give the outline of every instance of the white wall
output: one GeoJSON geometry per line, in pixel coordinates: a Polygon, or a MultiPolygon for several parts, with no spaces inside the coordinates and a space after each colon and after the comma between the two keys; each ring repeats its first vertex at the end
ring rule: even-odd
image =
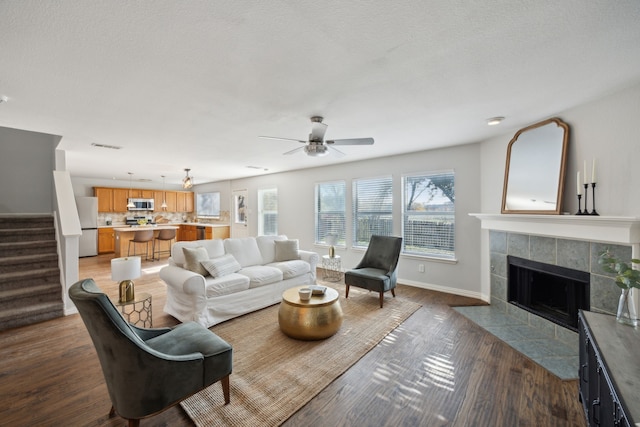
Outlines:
{"type": "MultiPolygon", "coordinates": [[[[235,180],[229,183],[229,189],[247,189],[249,194],[250,224],[249,235],[257,235],[256,206],[258,188],[278,188],[278,232],[300,240],[300,247],[315,250],[322,254],[328,253],[327,247],[314,247],[314,196],[316,183],[325,181],[344,180],[347,186],[347,224],[351,223],[351,187],[353,179],[393,175],[394,185],[394,233],[401,236],[401,178],[403,174],[453,169],[455,173],[456,205],[456,263],[423,258],[402,256],[399,265],[399,277],[404,283],[437,289],[446,289],[460,294],[479,297],[479,256],[480,245],[479,226],[476,220],[467,214],[480,210],[480,145],[474,144],[363,161],[235,180]],[[418,272],[418,264],[425,264],[425,273],[418,272]]],[[[363,250],[347,248],[335,251],[342,257],[342,268],[353,268],[363,256],[363,250]]]]}
{"type": "MultiPolygon", "coordinates": [[[[576,173],[582,170],[584,160],[590,165],[593,157],[597,162],[596,208],[600,215],[617,216],[640,216],[640,133],[638,129],[640,117],[640,83],[588,103],[554,114],[570,125],[570,140],[562,210],[574,214],[578,209],[576,193],[576,173]]],[[[482,167],[481,186],[482,190],[481,211],[486,214],[500,212],[507,146],[515,130],[510,134],[481,143],[481,157],[482,167]]],[[[589,209],[591,209],[591,193],[589,193],[589,209]]]]}
{"type": "Polygon", "coordinates": [[[58,136],[9,128],[0,127],[0,183],[0,213],[10,213],[14,214],[27,213],[53,213],[53,171],[55,167],[55,149],[61,138],[58,136]]]}

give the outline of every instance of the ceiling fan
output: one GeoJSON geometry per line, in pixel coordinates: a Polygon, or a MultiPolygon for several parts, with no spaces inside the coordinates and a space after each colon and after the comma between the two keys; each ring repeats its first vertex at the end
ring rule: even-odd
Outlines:
{"type": "Polygon", "coordinates": [[[324,156],[330,150],[339,156],[343,156],[346,154],[334,147],[335,145],[371,145],[375,142],[373,138],[360,138],[344,139],[324,140],[324,136],[328,126],[323,122],[323,117],[317,116],[311,117],[312,128],[307,141],[295,139],[287,138],[264,136],[260,136],[260,138],[269,139],[291,141],[299,142],[305,144],[305,147],[300,147],[282,154],[288,155],[293,154],[299,151],[304,151],[307,155],[315,157],[324,156]]]}

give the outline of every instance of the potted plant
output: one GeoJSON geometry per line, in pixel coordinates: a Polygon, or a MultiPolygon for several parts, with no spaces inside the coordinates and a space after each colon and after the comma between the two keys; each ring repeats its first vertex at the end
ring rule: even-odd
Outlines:
{"type": "Polygon", "coordinates": [[[633,297],[633,288],[640,288],[640,270],[633,269],[633,264],[640,264],[640,259],[631,259],[629,263],[621,261],[612,254],[611,254],[608,249],[601,253],[598,262],[604,271],[610,273],[615,274],[615,283],[622,291],[619,301],[616,317],[618,322],[636,327],[638,324],[637,314],[633,297]]]}

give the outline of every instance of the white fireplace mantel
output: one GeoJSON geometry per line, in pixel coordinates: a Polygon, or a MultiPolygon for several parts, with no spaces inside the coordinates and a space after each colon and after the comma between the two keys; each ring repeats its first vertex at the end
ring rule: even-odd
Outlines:
{"type": "Polygon", "coordinates": [[[592,216],[561,215],[499,214],[472,213],[468,215],[481,219],[481,228],[484,229],[562,238],[637,246],[640,242],[640,218],[636,217],[592,216]]]}

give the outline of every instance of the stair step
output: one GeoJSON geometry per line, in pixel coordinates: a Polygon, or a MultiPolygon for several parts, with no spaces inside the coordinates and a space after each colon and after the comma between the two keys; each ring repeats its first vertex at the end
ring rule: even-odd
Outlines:
{"type": "Polygon", "coordinates": [[[64,307],[62,301],[58,302],[47,302],[29,306],[9,309],[5,310],[0,310],[0,330],[4,330],[8,329],[32,324],[64,316],[64,307]]]}
{"type": "Polygon", "coordinates": [[[33,214],[31,215],[0,215],[0,229],[9,228],[41,227],[46,226],[53,227],[53,215],[45,214],[39,215],[33,214]]]}
{"type": "Polygon", "coordinates": [[[41,284],[60,283],[60,270],[57,268],[48,268],[25,271],[6,273],[0,274],[0,289],[5,290],[21,287],[37,286],[41,284]]]}
{"type": "Polygon", "coordinates": [[[55,229],[52,227],[35,227],[33,228],[20,228],[0,229],[0,241],[5,243],[12,242],[19,242],[39,240],[55,240],[55,229]]]}
{"type": "Polygon", "coordinates": [[[57,303],[62,302],[61,287],[60,283],[44,284],[36,286],[32,286],[27,288],[18,288],[0,291],[0,311],[5,310],[14,309],[18,307],[27,307],[39,305],[45,303],[57,303]]]}
{"type": "Polygon", "coordinates": [[[54,240],[32,240],[34,241],[12,242],[4,242],[0,243],[0,257],[7,257],[34,254],[57,253],[57,242],[54,240]]]}
{"type": "Polygon", "coordinates": [[[24,255],[5,257],[0,257],[0,273],[8,273],[20,271],[29,271],[35,269],[54,268],[58,267],[58,258],[57,253],[53,253],[49,254],[24,255]]]}

